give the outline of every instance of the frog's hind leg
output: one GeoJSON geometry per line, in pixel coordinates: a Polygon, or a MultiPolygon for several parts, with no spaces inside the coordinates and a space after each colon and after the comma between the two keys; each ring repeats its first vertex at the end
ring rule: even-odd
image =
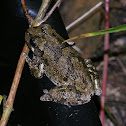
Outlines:
{"type": "Polygon", "coordinates": [[[27,53],[25,53],[23,54],[25,58],[27,63],[28,63],[32,76],[33,75],[37,78],[42,78],[43,77],[44,69],[44,64],[43,64],[41,59],[40,58],[40,57],[33,55],[32,59],[31,60],[27,53]]]}
{"type": "Polygon", "coordinates": [[[95,94],[99,96],[102,92],[100,82],[98,73],[96,69],[93,65],[92,61],[90,59],[86,59],[84,60],[89,72],[90,72],[90,76],[93,83],[94,81],[94,84],[95,94]]]}
{"type": "Polygon", "coordinates": [[[84,104],[90,101],[91,98],[92,97],[83,92],[82,94],[79,90],[76,89],[75,85],[63,85],[61,86],[57,86],[50,90],[51,91],[44,90],[44,93],[46,93],[42,96],[40,98],[41,101],[51,101],[63,104],[68,106],[72,106],[84,104]]]}

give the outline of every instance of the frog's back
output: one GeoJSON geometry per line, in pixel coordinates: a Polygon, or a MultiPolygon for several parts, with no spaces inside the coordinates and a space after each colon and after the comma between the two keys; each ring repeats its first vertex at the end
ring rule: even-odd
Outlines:
{"type": "MultiPolygon", "coordinates": [[[[45,56],[48,57],[46,60],[45,69],[46,75],[51,79],[53,83],[59,86],[64,85],[74,85],[78,87],[76,88],[81,88],[78,90],[82,90],[88,87],[91,88],[92,86],[92,84],[89,72],[86,65],[85,64],[84,60],[81,57],[79,53],[72,48],[72,47],[69,46],[62,49],[61,50],[57,48],[58,52],[57,50],[58,53],[53,52],[51,55],[45,56]],[[47,59],[48,59],[48,63],[47,64],[47,59]]],[[[50,49],[47,50],[51,53],[50,49]]],[[[46,50],[45,52],[47,52],[46,50]]]]}

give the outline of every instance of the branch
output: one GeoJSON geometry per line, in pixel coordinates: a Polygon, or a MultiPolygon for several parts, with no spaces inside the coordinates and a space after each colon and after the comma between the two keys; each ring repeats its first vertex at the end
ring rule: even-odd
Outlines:
{"type": "MultiPolygon", "coordinates": [[[[4,101],[3,112],[0,122],[0,126],[6,126],[7,123],[10,115],[13,109],[13,105],[15,97],[19,83],[23,69],[25,61],[25,57],[23,55],[24,52],[28,53],[29,52],[29,48],[27,47],[26,42],[21,53],[17,66],[16,70],[12,84],[9,95],[7,100],[7,102],[5,98],[4,101]]],[[[29,24],[31,24],[32,20],[33,20],[31,16],[27,13],[26,5],[25,4],[25,0],[21,0],[22,6],[26,16],[28,20],[29,24]]]]}
{"type": "MultiPolygon", "coordinates": [[[[104,56],[104,64],[103,71],[102,86],[102,92],[101,101],[101,105],[100,118],[103,126],[104,126],[104,118],[105,114],[104,113],[105,99],[106,92],[107,82],[108,67],[108,61],[109,57],[108,53],[105,53],[104,56]]],[[[105,29],[108,29],[109,27],[109,0],[105,0],[105,29]]],[[[107,51],[109,50],[109,34],[105,34],[104,46],[104,50],[107,51]]],[[[116,30],[119,28],[117,27],[116,26],[117,29],[116,30]]],[[[126,26],[125,27],[126,29],[126,26]]]]}
{"type": "Polygon", "coordinates": [[[21,0],[22,7],[25,15],[30,25],[32,24],[33,20],[33,19],[28,12],[28,9],[26,7],[25,0],[21,0]]]}
{"type": "Polygon", "coordinates": [[[58,0],[52,8],[46,15],[44,19],[43,19],[41,23],[45,22],[52,14],[56,8],[60,3],[62,0],[58,0]]]}
{"type": "Polygon", "coordinates": [[[78,25],[81,21],[82,23],[82,19],[83,20],[93,12],[100,7],[103,3],[101,0],[99,3],[95,5],[95,6],[85,13],[80,17],[67,26],[66,29],[68,31],[72,28],[76,26],[77,26],[77,23],[78,25]]]}
{"type": "Polygon", "coordinates": [[[40,8],[38,13],[36,17],[32,23],[32,26],[37,27],[35,26],[39,26],[42,22],[43,18],[44,17],[47,10],[49,6],[49,4],[51,0],[43,0],[43,1],[40,8]]]}
{"type": "Polygon", "coordinates": [[[117,60],[123,71],[126,76],[126,69],[124,65],[120,59],[118,57],[117,60]]]}
{"type": "Polygon", "coordinates": [[[28,54],[29,49],[26,44],[25,44],[21,54],[18,62],[17,67],[14,78],[12,84],[8,98],[5,104],[4,104],[2,117],[0,122],[0,126],[6,126],[8,120],[11,113],[13,109],[13,105],[16,93],[19,83],[21,76],[25,61],[25,57],[23,55],[24,52],[27,52],[28,54]]]}
{"type": "Polygon", "coordinates": [[[57,1],[50,11],[47,13],[45,17],[44,16],[46,11],[48,8],[50,0],[44,0],[37,15],[35,19],[32,24],[32,26],[36,27],[37,26],[38,26],[44,22],[46,22],[46,21],[52,14],[56,8],[60,3],[62,0],[57,0],[57,1]],[[43,18],[43,17],[44,17],[44,18],[43,18]]]}

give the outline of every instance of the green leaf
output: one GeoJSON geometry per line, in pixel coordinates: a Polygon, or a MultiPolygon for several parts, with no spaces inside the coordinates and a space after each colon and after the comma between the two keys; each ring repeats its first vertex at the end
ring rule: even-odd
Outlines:
{"type": "Polygon", "coordinates": [[[126,31],[126,24],[122,25],[108,29],[104,30],[102,30],[95,32],[83,34],[76,36],[72,38],[68,39],[64,41],[63,42],[63,43],[73,40],[80,38],[89,37],[96,36],[104,34],[117,32],[122,31],[126,31]]]}
{"type": "Polygon", "coordinates": [[[0,95],[0,106],[3,98],[3,97],[4,96],[0,95]]]}

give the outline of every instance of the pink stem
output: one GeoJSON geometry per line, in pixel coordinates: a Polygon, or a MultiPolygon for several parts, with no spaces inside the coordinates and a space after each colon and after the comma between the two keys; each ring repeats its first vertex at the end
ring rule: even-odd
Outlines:
{"type": "MultiPolygon", "coordinates": [[[[108,53],[107,53],[109,49],[109,34],[105,34],[104,47],[105,54],[104,55],[104,63],[103,72],[102,87],[102,92],[101,101],[101,105],[100,118],[103,126],[104,126],[104,112],[105,98],[106,92],[107,80],[108,66],[108,53]]],[[[109,27],[109,0],[105,0],[105,29],[108,29],[109,27]]]]}

